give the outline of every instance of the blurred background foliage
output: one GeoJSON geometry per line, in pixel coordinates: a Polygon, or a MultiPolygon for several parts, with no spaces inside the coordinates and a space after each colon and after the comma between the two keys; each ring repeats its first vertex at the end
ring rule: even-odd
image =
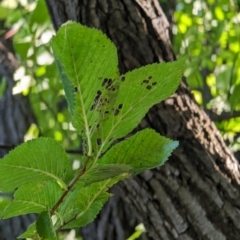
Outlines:
{"type": "MultiPolygon", "coordinates": [[[[240,31],[240,3],[233,0],[171,0],[171,5],[165,0],[160,0],[170,19],[172,42],[175,54],[179,57],[183,55],[188,57],[185,72],[186,79],[196,101],[216,124],[228,145],[239,159],[240,147],[240,31]],[[166,10],[166,5],[171,7],[166,10]]],[[[44,0],[0,0],[0,20],[1,26],[0,35],[4,35],[5,39],[12,39],[16,56],[19,62],[19,67],[14,74],[15,86],[13,90],[13,94],[21,93],[29,97],[36,119],[36,123],[32,125],[26,134],[25,140],[42,136],[47,136],[55,139],[61,143],[63,147],[73,153],[81,152],[79,139],[70,122],[70,118],[61,84],[59,80],[50,45],[50,40],[54,31],[44,0]]],[[[81,160],[79,154],[69,154],[74,170],[79,169],[81,160]]],[[[0,98],[4,91],[7,82],[3,77],[0,81],[0,98]]],[[[62,239],[76,239],[74,231],[62,235],[62,239]]],[[[136,232],[128,239],[137,239],[136,232]]]]}
{"type": "MultiPolygon", "coordinates": [[[[52,137],[61,142],[64,147],[79,147],[79,141],[76,133],[71,125],[63,90],[57,74],[57,71],[50,46],[50,40],[54,32],[45,2],[42,0],[38,1],[16,0],[3,0],[0,6],[0,20],[4,22],[4,29],[0,30],[5,33],[5,38],[12,38],[14,46],[15,53],[18,59],[20,66],[14,74],[15,86],[13,90],[13,94],[21,93],[29,96],[32,108],[36,117],[37,123],[33,124],[26,135],[25,140],[40,136],[52,137]]],[[[3,86],[4,81],[1,82],[3,86]]]]}
{"type": "Polygon", "coordinates": [[[240,53],[240,14],[239,12],[240,2],[228,0],[195,0],[179,0],[176,5],[176,9],[174,13],[174,23],[172,28],[173,38],[173,47],[177,56],[186,55],[188,59],[185,74],[188,84],[191,89],[196,101],[206,112],[209,116],[217,125],[230,149],[236,153],[240,151],[240,53]]]}
{"type": "MultiPolygon", "coordinates": [[[[188,59],[185,72],[186,79],[195,99],[217,125],[229,147],[235,152],[240,151],[240,33],[240,15],[239,11],[240,3],[233,0],[178,0],[171,2],[171,23],[171,34],[174,51],[177,56],[185,55],[188,59]]],[[[63,90],[57,74],[56,68],[50,45],[50,40],[54,32],[50,17],[44,0],[1,0],[0,5],[0,21],[4,23],[4,28],[0,30],[0,34],[5,34],[5,38],[12,38],[16,55],[20,65],[14,76],[16,84],[12,94],[21,93],[29,96],[37,122],[33,124],[26,135],[25,140],[40,136],[46,136],[51,137],[62,143],[63,147],[74,149],[79,147],[79,140],[71,125],[63,90]]],[[[0,97],[3,93],[6,83],[3,78],[0,82],[0,97]]],[[[159,1],[165,7],[166,0],[159,1]]]]}

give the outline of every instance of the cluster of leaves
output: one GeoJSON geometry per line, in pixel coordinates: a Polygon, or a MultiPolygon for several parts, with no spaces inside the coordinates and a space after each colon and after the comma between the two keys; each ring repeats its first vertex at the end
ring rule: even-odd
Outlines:
{"type": "Polygon", "coordinates": [[[139,132],[123,141],[117,142],[131,132],[139,123],[151,106],[165,99],[175,91],[181,80],[181,74],[183,66],[183,60],[171,63],[154,64],[143,67],[119,76],[117,65],[117,54],[115,46],[104,34],[95,29],[91,29],[72,22],[68,22],[62,26],[52,41],[52,47],[64,89],[73,125],[79,135],[83,140],[83,152],[84,160],[80,169],[70,182],[65,178],[70,166],[67,154],[54,139],[42,137],[24,143],[13,150],[0,161],[0,190],[4,192],[14,192],[14,198],[1,213],[2,219],[29,213],[38,213],[39,215],[37,219],[20,238],[49,239],[57,239],[56,232],[62,229],[66,229],[80,227],[85,225],[93,220],[111,195],[106,191],[120,180],[133,176],[145,170],[159,166],[165,162],[173,150],[177,147],[178,143],[161,136],[151,129],[146,129],[139,132]]]}
{"type": "MultiPolygon", "coordinates": [[[[208,112],[210,117],[215,115],[215,120],[218,127],[227,138],[232,138],[230,143],[234,150],[239,150],[240,118],[232,116],[239,116],[239,81],[240,77],[239,40],[239,15],[234,1],[222,0],[215,1],[211,0],[202,1],[192,0],[179,0],[176,5],[175,18],[176,24],[173,28],[173,45],[175,53],[179,55],[187,55],[189,60],[185,74],[195,97],[199,104],[208,112]]],[[[0,4],[0,19],[5,21],[6,30],[11,27],[11,32],[14,32],[13,39],[14,47],[21,66],[15,77],[16,83],[16,91],[30,97],[32,107],[37,119],[37,124],[31,127],[27,137],[36,137],[40,134],[44,136],[51,137],[59,141],[64,148],[70,147],[75,148],[79,146],[79,138],[75,130],[70,125],[70,115],[65,108],[64,96],[59,79],[57,77],[57,71],[50,47],[49,38],[54,33],[44,0],[35,1],[3,0],[0,4]]],[[[65,182],[69,182],[72,172],[72,161],[83,161],[82,157],[71,155],[70,165],[65,176],[65,182]]],[[[4,79],[0,79],[0,98],[7,84],[4,79]]],[[[3,209],[9,200],[5,201],[0,200],[0,209],[3,209]]],[[[108,93],[103,89],[104,94],[114,95],[113,92],[108,93]]],[[[119,89],[119,84],[115,83],[115,87],[119,89]]]]}
{"type": "Polygon", "coordinates": [[[188,62],[185,73],[188,83],[192,90],[196,100],[206,111],[224,135],[226,139],[231,139],[230,144],[234,151],[240,150],[240,69],[240,27],[240,17],[236,1],[220,0],[215,1],[211,0],[202,1],[194,0],[179,0],[176,6],[176,10],[174,15],[176,24],[173,28],[173,45],[175,51],[179,56],[183,54],[188,56],[188,62]]]}

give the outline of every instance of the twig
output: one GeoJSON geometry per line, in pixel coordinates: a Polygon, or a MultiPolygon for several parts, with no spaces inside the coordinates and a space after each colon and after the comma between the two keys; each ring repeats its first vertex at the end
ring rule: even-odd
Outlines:
{"type": "Polygon", "coordinates": [[[38,235],[40,234],[36,233],[35,234],[33,238],[33,240],[36,240],[38,235]]]}
{"type": "Polygon", "coordinates": [[[73,217],[69,220],[66,222],[65,222],[54,231],[58,232],[59,231],[65,226],[69,223],[76,219],[77,218],[77,214],[75,214],[74,217],[73,217]]]}
{"type": "Polygon", "coordinates": [[[17,146],[12,145],[8,145],[2,144],[4,145],[0,145],[0,148],[10,150],[16,147],[17,146]]]}
{"type": "Polygon", "coordinates": [[[69,192],[75,184],[85,172],[86,168],[87,165],[90,159],[90,156],[87,156],[87,158],[81,170],[78,174],[68,186],[66,190],[64,191],[62,195],[54,206],[50,211],[50,215],[53,215],[54,212],[59,206],[62,202],[65,197],[69,192]]]}
{"type": "Polygon", "coordinates": [[[210,110],[206,109],[208,110],[205,110],[207,113],[209,117],[212,121],[215,121],[220,122],[225,120],[229,120],[233,118],[240,117],[240,111],[226,112],[225,111],[220,114],[215,113],[214,111],[210,110]]]}

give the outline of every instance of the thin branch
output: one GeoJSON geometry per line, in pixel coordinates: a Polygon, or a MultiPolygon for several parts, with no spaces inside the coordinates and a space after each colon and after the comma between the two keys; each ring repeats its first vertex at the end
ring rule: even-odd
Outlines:
{"type": "Polygon", "coordinates": [[[69,154],[78,154],[83,155],[83,151],[80,149],[66,149],[68,150],[64,150],[69,154]]]}
{"type": "Polygon", "coordinates": [[[53,215],[54,212],[59,206],[62,202],[65,197],[69,192],[75,184],[85,172],[86,171],[86,167],[90,159],[90,156],[87,156],[87,158],[82,168],[78,174],[68,186],[66,190],[64,191],[62,195],[54,206],[50,211],[50,215],[53,215]]]}
{"type": "Polygon", "coordinates": [[[73,217],[69,220],[65,222],[54,231],[58,232],[59,231],[65,226],[69,223],[73,221],[77,218],[77,214],[75,214],[74,217],[73,217]]]}
{"type": "MultiPolygon", "coordinates": [[[[67,190],[64,191],[64,192],[52,209],[50,211],[50,215],[52,216],[54,212],[59,206],[62,202],[65,197],[69,192],[75,184],[85,172],[86,171],[86,167],[90,159],[90,156],[87,156],[87,158],[84,164],[82,169],[81,170],[78,174],[68,186],[67,190]]],[[[76,219],[77,215],[76,213],[73,218],[72,218],[66,222],[65,222],[60,226],[56,229],[56,231],[60,231],[63,227],[72,221],[76,219]]],[[[39,234],[37,233],[36,232],[32,240],[35,240],[39,234]]]]}
{"type": "Polygon", "coordinates": [[[16,147],[15,145],[9,145],[3,144],[1,145],[0,143],[0,149],[3,149],[10,150],[16,147]]]}
{"type": "Polygon", "coordinates": [[[240,111],[226,112],[225,111],[220,114],[218,114],[214,112],[211,110],[205,110],[207,113],[209,117],[212,121],[219,122],[226,120],[229,120],[233,118],[240,117],[240,111]]]}
{"type": "Polygon", "coordinates": [[[33,240],[36,240],[39,234],[37,233],[36,232],[33,238],[33,240]]]}

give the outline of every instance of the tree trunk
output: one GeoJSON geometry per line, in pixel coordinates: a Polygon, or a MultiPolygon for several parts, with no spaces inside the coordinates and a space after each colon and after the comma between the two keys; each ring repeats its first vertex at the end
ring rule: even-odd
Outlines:
{"type": "MultiPolygon", "coordinates": [[[[83,229],[84,239],[91,240],[96,239],[100,240],[105,239],[126,239],[138,223],[143,222],[148,232],[141,239],[181,239],[185,240],[196,239],[211,239],[222,240],[240,239],[240,177],[239,164],[225,145],[221,136],[215,126],[204,112],[197,106],[183,80],[176,94],[164,102],[153,107],[146,116],[138,128],[150,127],[168,137],[179,140],[180,145],[166,164],[159,169],[144,172],[136,177],[122,182],[113,189],[115,195],[105,207],[95,222],[83,229]]],[[[171,61],[175,59],[168,33],[169,24],[157,0],[93,0],[89,1],[65,0],[46,0],[55,28],[59,28],[61,24],[70,19],[91,27],[99,28],[109,36],[117,47],[119,56],[119,65],[121,73],[154,62],[171,61]]]]}
{"type": "MultiPolygon", "coordinates": [[[[6,39],[7,34],[3,33],[0,37],[0,81],[6,80],[7,86],[5,90],[4,95],[0,97],[0,146],[1,144],[0,153],[0,159],[11,149],[11,146],[16,146],[23,142],[25,133],[26,133],[30,125],[34,120],[34,119],[28,99],[20,94],[16,95],[12,95],[12,89],[14,85],[13,74],[18,67],[18,63],[13,52],[12,44],[10,39],[6,39]]],[[[26,230],[30,223],[32,223],[34,219],[34,215],[27,215],[6,220],[0,220],[0,240],[15,240],[17,236],[18,236],[26,230]]],[[[0,29],[2,29],[3,23],[1,20],[0,25],[0,29]]],[[[2,195],[0,193],[0,198],[2,195]]]]}
{"type": "MultiPolygon", "coordinates": [[[[125,239],[132,233],[133,229],[138,223],[143,222],[147,230],[147,234],[143,235],[141,239],[240,239],[240,201],[239,192],[240,176],[239,165],[225,145],[219,133],[214,125],[203,111],[195,103],[183,81],[176,94],[164,102],[152,108],[138,128],[151,127],[166,136],[179,140],[180,145],[168,162],[161,169],[149,170],[134,178],[122,182],[113,189],[115,195],[105,207],[95,222],[83,229],[84,238],[88,240],[95,239],[125,239]]],[[[157,0],[137,0],[133,1],[123,0],[88,0],[83,1],[71,0],[46,0],[56,29],[63,23],[69,19],[81,22],[86,25],[99,28],[109,36],[118,48],[119,56],[119,65],[121,73],[154,62],[171,61],[175,58],[171,46],[168,33],[168,23],[159,5],[157,0]]],[[[6,76],[8,87],[0,101],[0,145],[17,145],[23,141],[23,137],[30,124],[33,120],[28,101],[20,95],[12,95],[13,78],[12,73],[17,65],[14,57],[1,37],[0,54],[0,76],[6,76]]],[[[8,221],[0,222],[1,235],[0,239],[14,239],[29,222],[29,218],[15,218],[8,221]]],[[[1,150],[0,155],[4,155],[6,151],[1,150]]]]}

